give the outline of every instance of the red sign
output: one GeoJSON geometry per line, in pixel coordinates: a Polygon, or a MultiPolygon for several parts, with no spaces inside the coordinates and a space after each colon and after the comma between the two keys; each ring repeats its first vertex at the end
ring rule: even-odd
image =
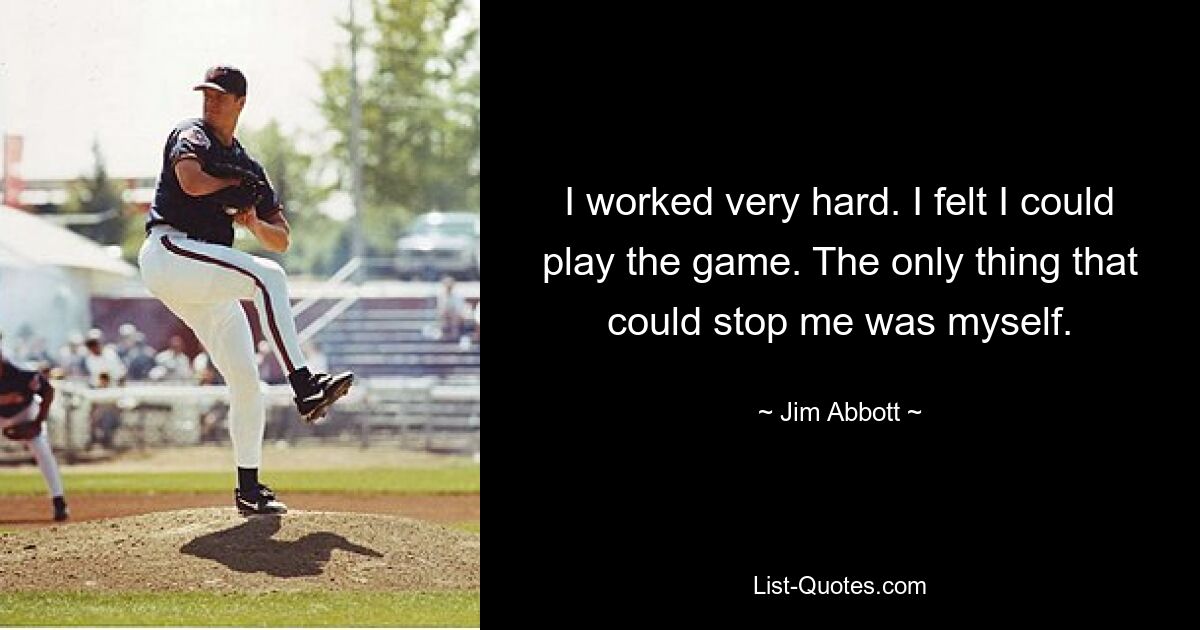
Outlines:
{"type": "Polygon", "coordinates": [[[23,187],[23,181],[20,176],[20,164],[23,144],[22,137],[17,135],[6,135],[4,139],[3,182],[3,204],[13,207],[20,207],[19,197],[23,187]]]}

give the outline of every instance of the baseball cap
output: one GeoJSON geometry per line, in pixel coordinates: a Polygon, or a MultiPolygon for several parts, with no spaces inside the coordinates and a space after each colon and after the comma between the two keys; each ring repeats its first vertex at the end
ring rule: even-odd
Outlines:
{"type": "Polygon", "coordinates": [[[243,73],[235,67],[224,65],[210,67],[205,74],[204,81],[194,86],[192,90],[213,89],[238,96],[245,96],[247,91],[247,82],[243,73]]]}

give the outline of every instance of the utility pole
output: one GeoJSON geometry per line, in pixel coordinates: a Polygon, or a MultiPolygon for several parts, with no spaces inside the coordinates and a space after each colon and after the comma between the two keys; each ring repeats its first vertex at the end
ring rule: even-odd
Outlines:
{"type": "Polygon", "coordinates": [[[365,253],[363,222],[362,160],[360,143],[361,109],[358,81],[357,51],[358,45],[358,29],[354,15],[354,0],[349,0],[349,17],[351,34],[350,53],[350,104],[351,116],[348,147],[351,166],[352,190],[354,212],[352,256],[359,259],[360,264],[354,273],[354,282],[360,286],[364,279],[365,253]]]}

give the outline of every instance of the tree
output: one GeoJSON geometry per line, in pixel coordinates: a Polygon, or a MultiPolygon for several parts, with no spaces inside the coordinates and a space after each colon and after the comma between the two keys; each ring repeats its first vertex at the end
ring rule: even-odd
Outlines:
{"type": "Polygon", "coordinates": [[[284,257],[262,250],[252,236],[245,243],[247,249],[261,255],[275,258],[291,272],[322,275],[330,274],[348,259],[347,251],[339,251],[344,224],[321,213],[319,207],[331,191],[330,187],[315,184],[314,159],[296,147],[292,137],[282,131],[277,121],[273,120],[261,128],[244,131],[239,134],[239,139],[266,170],[273,186],[279,195],[288,219],[295,228],[292,232],[292,247],[284,257]]]}
{"type": "Polygon", "coordinates": [[[77,232],[103,245],[122,244],[126,241],[126,223],[137,223],[137,213],[128,214],[122,196],[124,185],[108,177],[103,155],[97,142],[93,142],[92,150],[94,161],[93,171],[90,176],[81,176],[68,185],[68,196],[60,210],[63,214],[90,215],[89,217],[79,216],[88,222],[81,221],[70,226],[77,232]]]}
{"type": "MultiPolygon", "coordinates": [[[[390,253],[401,227],[412,215],[434,210],[479,210],[479,118],[478,21],[466,11],[462,0],[374,0],[372,24],[365,27],[372,70],[361,86],[364,211],[364,231],[372,250],[390,253]],[[469,20],[462,37],[448,42],[456,18],[469,20]]],[[[341,163],[343,182],[349,184],[348,132],[350,125],[349,65],[343,57],[320,73],[324,93],[320,108],[338,137],[332,152],[341,163]]]]}

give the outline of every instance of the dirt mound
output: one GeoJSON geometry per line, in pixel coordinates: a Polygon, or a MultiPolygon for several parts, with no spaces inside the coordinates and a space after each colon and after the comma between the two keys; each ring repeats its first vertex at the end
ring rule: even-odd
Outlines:
{"type": "MultiPolygon", "coordinates": [[[[346,494],[303,493],[287,495],[289,509],[340,512],[349,511],[400,516],[449,524],[479,523],[480,515],[480,495],[352,495],[346,494]]],[[[135,515],[161,511],[214,506],[230,506],[229,493],[173,494],[81,494],[70,497],[71,520],[78,522],[135,515]]],[[[0,529],[18,529],[53,526],[51,503],[43,496],[0,497],[0,529]]]]}
{"type": "Polygon", "coordinates": [[[282,516],[241,517],[231,508],[205,508],[149,514],[12,533],[0,537],[0,590],[210,591],[251,592],[322,590],[395,591],[477,589],[480,585],[480,535],[450,529],[431,523],[394,516],[333,512],[294,511],[282,516]]]}

